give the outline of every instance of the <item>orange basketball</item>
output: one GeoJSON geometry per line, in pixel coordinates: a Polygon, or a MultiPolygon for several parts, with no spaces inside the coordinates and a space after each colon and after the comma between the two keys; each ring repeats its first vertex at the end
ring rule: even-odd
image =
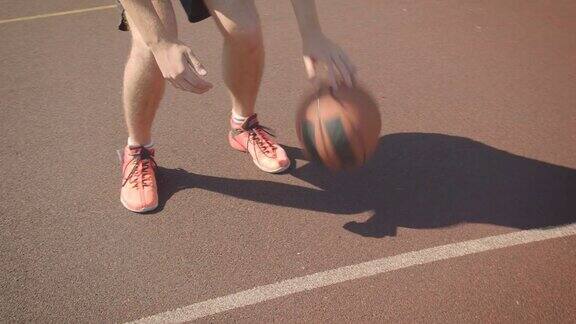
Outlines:
{"type": "Polygon", "coordinates": [[[296,123],[297,133],[301,144],[310,159],[319,161],[332,170],[350,169],[361,166],[371,157],[377,146],[381,128],[380,114],[376,102],[366,91],[359,87],[350,88],[342,85],[336,90],[325,87],[304,97],[296,117],[296,123]]]}

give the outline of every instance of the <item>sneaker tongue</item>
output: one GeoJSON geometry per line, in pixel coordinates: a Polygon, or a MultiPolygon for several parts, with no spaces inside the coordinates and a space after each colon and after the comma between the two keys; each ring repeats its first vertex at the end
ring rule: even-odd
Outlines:
{"type": "Polygon", "coordinates": [[[257,114],[253,114],[245,120],[243,124],[241,126],[242,129],[247,130],[251,129],[257,125],[258,125],[258,123],[257,114]]]}
{"type": "Polygon", "coordinates": [[[129,148],[132,155],[139,155],[141,154],[143,150],[147,151],[149,156],[154,156],[154,154],[155,150],[152,148],[147,148],[140,146],[136,147],[131,147],[129,148]]]}

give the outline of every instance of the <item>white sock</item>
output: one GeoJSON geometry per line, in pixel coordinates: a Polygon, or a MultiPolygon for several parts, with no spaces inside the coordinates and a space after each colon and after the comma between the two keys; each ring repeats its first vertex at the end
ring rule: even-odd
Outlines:
{"type": "Polygon", "coordinates": [[[240,124],[244,123],[244,121],[248,118],[237,114],[235,111],[232,111],[232,118],[234,122],[235,123],[240,124]]]}
{"type": "Polygon", "coordinates": [[[154,145],[153,141],[152,140],[148,143],[143,145],[137,143],[129,137],[128,136],[127,145],[130,147],[137,147],[142,146],[148,149],[152,148],[154,145]]]}

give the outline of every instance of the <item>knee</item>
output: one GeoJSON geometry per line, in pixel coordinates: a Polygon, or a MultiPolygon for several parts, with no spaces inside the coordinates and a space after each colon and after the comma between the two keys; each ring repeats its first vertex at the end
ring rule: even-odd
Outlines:
{"type": "Polygon", "coordinates": [[[157,64],[153,54],[149,47],[142,43],[133,42],[131,50],[128,58],[127,67],[130,66],[133,71],[135,69],[141,71],[145,71],[146,75],[155,79],[163,79],[163,76],[157,64]]]}
{"type": "Polygon", "coordinates": [[[140,61],[153,61],[154,59],[152,52],[148,46],[144,43],[139,41],[133,40],[132,45],[130,53],[130,59],[134,59],[140,61]]]}
{"type": "Polygon", "coordinates": [[[245,23],[235,25],[227,29],[224,37],[226,42],[232,45],[250,53],[263,51],[263,43],[262,30],[260,25],[258,21],[253,22],[245,23]]]}

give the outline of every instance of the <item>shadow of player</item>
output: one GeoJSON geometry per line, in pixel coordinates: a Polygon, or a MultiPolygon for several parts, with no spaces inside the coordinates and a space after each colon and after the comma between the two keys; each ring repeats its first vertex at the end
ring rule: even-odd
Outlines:
{"type": "MultiPolygon", "coordinates": [[[[243,199],[276,205],[337,214],[353,214],[371,210],[374,214],[365,222],[349,222],[344,226],[347,230],[364,236],[375,237],[394,236],[398,226],[410,228],[437,228],[463,223],[486,223],[521,229],[544,227],[571,223],[576,221],[576,170],[515,155],[466,138],[439,134],[419,133],[399,133],[382,137],[377,151],[369,163],[359,170],[351,172],[331,173],[318,164],[310,163],[290,171],[292,175],[307,182],[320,189],[316,189],[260,180],[239,180],[193,174],[181,169],[160,168],[161,207],[179,190],[190,188],[199,188],[243,199]]],[[[303,159],[302,150],[286,146],[289,155],[295,159],[303,159]]]]}

